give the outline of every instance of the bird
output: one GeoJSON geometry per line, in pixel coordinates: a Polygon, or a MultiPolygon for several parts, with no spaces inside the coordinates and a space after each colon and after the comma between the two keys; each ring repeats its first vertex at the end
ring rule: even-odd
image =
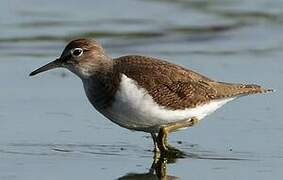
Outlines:
{"type": "Polygon", "coordinates": [[[168,135],[171,132],[190,127],[225,104],[240,97],[253,94],[264,93],[274,91],[271,89],[267,89],[255,84],[230,83],[213,80],[199,73],[179,65],[174,64],[162,59],[147,56],[137,55],[127,55],[115,58],[110,57],[96,40],[84,38],[80,38],[71,41],[67,44],[60,57],[53,61],[31,72],[30,76],[55,68],[66,68],[81,79],[86,95],[89,101],[97,111],[113,122],[122,127],[130,130],[150,133],[154,144],[154,152],[158,152],[162,155],[166,155],[170,150],[170,146],[167,141],[168,135]]]}

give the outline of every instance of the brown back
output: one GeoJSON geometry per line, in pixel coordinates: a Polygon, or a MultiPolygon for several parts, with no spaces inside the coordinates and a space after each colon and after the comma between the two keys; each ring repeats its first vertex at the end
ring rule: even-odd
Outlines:
{"type": "Polygon", "coordinates": [[[124,74],[128,77],[134,79],[140,87],[146,89],[153,98],[155,102],[162,106],[165,106],[171,109],[179,109],[192,108],[202,104],[208,103],[209,101],[214,100],[251,94],[269,91],[264,89],[257,85],[232,84],[214,81],[193,71],[184,68],[156,58],[141,56],[124,56],[114,60],[114,70],[124,74]]]}

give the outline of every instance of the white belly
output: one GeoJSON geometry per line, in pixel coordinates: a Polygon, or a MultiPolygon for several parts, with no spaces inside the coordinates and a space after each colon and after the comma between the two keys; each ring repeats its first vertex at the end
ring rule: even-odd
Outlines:
{"type": "Polygon", "coordinates": [[[148,93],[145,89],[138,87],[136,82],[132,79],[123,74],[121,78],[120,86],[118,90],[115,95],[115,100],[112,105],[111,108],[101,111],[103,114],[114,122],[120,125],[129,129],[138,130],[149,132],[154,132],[158,131],[158,127],[167,123],[179,121],[187,119],[194,117],[198,118],[199,120],[203,118],[207,115],[213,112],[220,107],[226,103],[234,99],[235,98],[230,98],[213,101],[207,104],[193,108],[189,108],[181,110],[169,110],[162,106],[158,105],[148,93]]]}

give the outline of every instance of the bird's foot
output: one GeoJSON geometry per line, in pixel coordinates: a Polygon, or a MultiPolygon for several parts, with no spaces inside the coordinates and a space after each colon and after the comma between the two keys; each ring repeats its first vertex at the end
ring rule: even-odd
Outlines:
{"type": "Polygon", "coordinates": [[[159,158],[164,159],[165,159],[169,162],[167,163],[175,163],[176,161],[176,159],[180,158],[184,158],[186,155],[186,153],[172,146],[168,145],[167,145],[166,149],[161,151],[160,150],[159,157],[159,158]]]}
{"type": "Polygon", "coordinates": [[[172,123],[170,123],[160,128],[160,130],[156,139],[157,148],[155,148],[160,150],[160,156],[162,157],[166,157],[170,159],[173,158],[181,158],[185,156],[185,153],[167,144],[168,135],[169,133],[177,130],[181,128],[185,128],[190,127],[198,123],[198,119],[194,117],[188,120],[180,121],[172,123]]]}

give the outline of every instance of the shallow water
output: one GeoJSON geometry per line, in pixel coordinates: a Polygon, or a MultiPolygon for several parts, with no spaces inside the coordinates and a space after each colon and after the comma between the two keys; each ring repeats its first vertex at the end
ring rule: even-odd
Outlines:
{"type": "Polygon", "coordinates": [[[277,89],[275,93],[242,98],[225,106],[193,128],[171,134],[170,143],[187,153],[187,157],[167,164],[166,173],[170,179],[280,179],[283,175],[283,127],[281,102],[283,98],[282,92],[283,58],[283,1],[253,0],[249,1],[239,0],[208,0],[194,1],[179,0],[163,1],[153,0],[87,1],[13,0],[2,0],[0,22],[0,80],[1,84],[0,103],[0,179],[148,179],[157,177],[148,173],[153,160],[152,141],[147,134],[128,131],[113,124],[95,111],[86,100],[80,80],[64,70],[54,70],[33,78],[28,77],[29,72],[59,56],[67,41],[77,37],[86,37],[95,38],[103,44],[109,54],[115,57],[127,54],[143,54],[160,57],[200,72],[217,80],[236,82],[250,82],[277,89]]]}

